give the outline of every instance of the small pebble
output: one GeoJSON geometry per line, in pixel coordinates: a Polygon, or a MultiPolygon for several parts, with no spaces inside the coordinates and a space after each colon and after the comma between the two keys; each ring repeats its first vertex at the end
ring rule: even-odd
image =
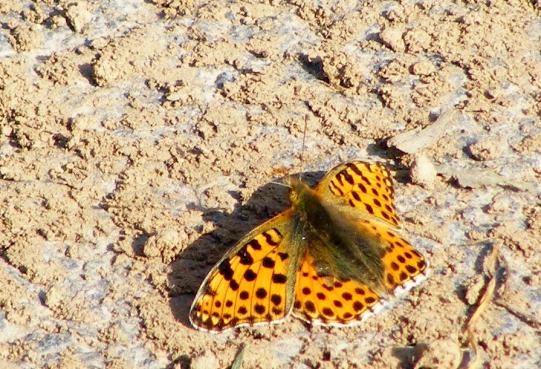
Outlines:
{"type": "Polygon", "coordinates": [[[430,189],[434,188],[434,183],[436,179],[437,172],[431,160],[424,154],[420,154],[415,156],[414,162],[412,166],[410,174],[412,183],[418,184],[425,188],[430,189]]]}
{"type": "Polygon", "coordinates": [[[394,51],[401,52],[405,51],[405,46],[404,42],[402,38],[403,34],[403,29],[399,27],[389,27],[381,31],[379,35],[384,44],[394,51]]]}

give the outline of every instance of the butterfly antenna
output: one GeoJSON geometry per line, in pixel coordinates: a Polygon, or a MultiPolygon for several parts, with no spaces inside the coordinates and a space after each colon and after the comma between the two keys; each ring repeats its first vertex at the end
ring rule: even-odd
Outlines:
{"type": "Polygon", "coordinates": [[[271,181],[270,183],[273,184],[289,188],[291,187],[290,185],[278,182],[271,181]]]}
{"type": "Polygon", "coordinates": [[[304,157],[305,145],[307,126],[307,122],[308,118],[306,114],[305,116],[304,123],[304,127],[302,145],[300,158],[301,166],[301,170],[299,174],[299,180],[303,179],[302,178],[302,174],[304,173],[304,157]]]}

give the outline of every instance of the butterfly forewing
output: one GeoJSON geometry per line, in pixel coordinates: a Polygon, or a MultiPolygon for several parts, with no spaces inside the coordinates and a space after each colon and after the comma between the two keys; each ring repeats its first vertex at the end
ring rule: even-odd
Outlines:
{"type": "Polygon", "coordinates": [[[288,314],[292,306],[294,282],[298,261],[296,251],[302,248],[301,246],[292,247],[297,240],[291,237],[294,233],[293,215],[291,209],[262,224],[247,235],[223,257],[211,271],[200,288],[190,311],[190,319],[193,325],[204,330],[219,331],[241,325],[250,325],[282,319],[288,314]]]}
{"type": "Polygon", "coordinates": [[[372,163],[367,163],[360,161],[355,161],[347,163],[341,164],[329,171],[319,184],[315,187],[316,192],[320,193],[324,199],[333,199],[337,202],[345,202],[362,213],[378,218],[391,224],[398,228],[399,224],[399,219],[396,213],[393,202],[394,198],[394,189],[389,171],[381,165],[372,163]]]}

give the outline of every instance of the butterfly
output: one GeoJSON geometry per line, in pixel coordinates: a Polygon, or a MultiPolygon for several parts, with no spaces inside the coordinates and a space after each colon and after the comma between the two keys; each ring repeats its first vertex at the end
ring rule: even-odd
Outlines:
{"type": "Polygon", "coordinates": [[[291,314],[311,323],[336,326],[347,326],[360,322],[383,306],[386,297],[407,290],[425,278],[428,265],[423,255],[401,236],[398,217],[393,204],[394,191],[389,171],[379,164],[355,161],[341,164],[330,170],[314,189],[295,177],[289,180],[291,207],[251,231],[226,253],[205,278],[192,304],[189,317],[193,326],[202,330],[216,332],[239,326],[279,322],[291,314]]]}

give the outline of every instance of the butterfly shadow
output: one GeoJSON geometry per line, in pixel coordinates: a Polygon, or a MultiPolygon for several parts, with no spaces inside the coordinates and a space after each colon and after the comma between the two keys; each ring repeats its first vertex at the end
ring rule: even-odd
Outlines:
{"type": "MultiPolygon", "coordinates": [[[[191,304],[199,287],[210,270],[227,251],[247,233],[255,227],[289,207],[288,194],[288,187],[274,183],[269,183],[257,189],[247,202],[241,205],[241,195],[237,192],[228,193],[238,201],[231,213],[217,208],[209,208],[196,204],[191,204],[191,209],[201,211],[204,221],[212,223],[215,228],[211,231],[203,234],[178,255],[170,265],[168,277],[169,295],[169,305],[176,320],[187,327],[191,327],[188,316],[191,304]]],[[[303,181],[310,184],[315,184],[326,172],[304,172],[302,176],[303,181]]],[[[286,179],[282,178],[277,182],[286,183],[286,179]]],[[[298,173],[291,176],[298,176],[298,173]]]]}

